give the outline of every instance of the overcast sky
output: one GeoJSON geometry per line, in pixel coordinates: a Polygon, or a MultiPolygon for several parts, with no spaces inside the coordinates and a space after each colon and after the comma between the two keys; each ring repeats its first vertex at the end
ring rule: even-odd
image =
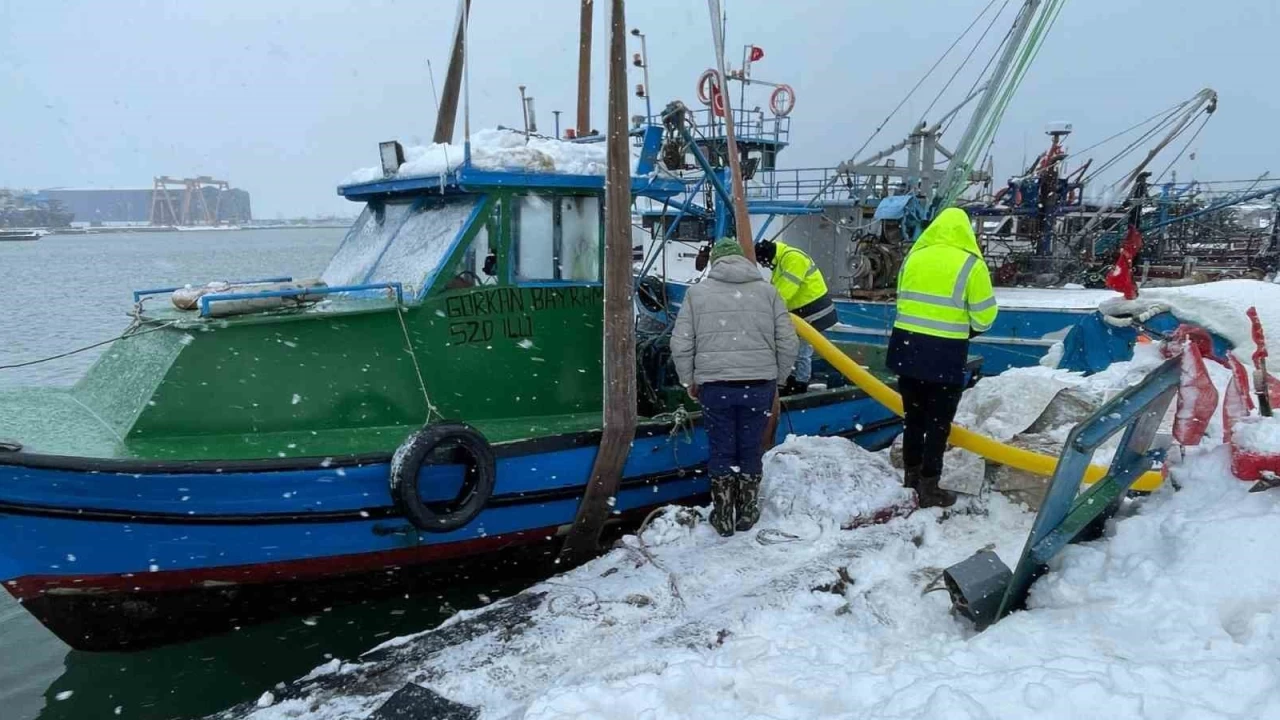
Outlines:
{"type": "MultiPolygon", "coordinates": [[[[214,2],[119,0],[0,0],[0,187],[150,187],[152,176],[210,174],[251,192],[256,216],[267,218],[354,211],[333,189],[354,168],[377,164],[378,141],[428,142],[436,118],[426,62],[433,62],[437,84],[443,81],[456,0],[218,0],[214,2]]],[[[1179,166],[1180,178],[1235,179],[1280,169],[1280,144],[1275,140],[1280,101],[1274,78],[1280,55],[1280,1],[1263,0],[1066,0],[1065,8],[1006,116],[995,151],[997,176],[1003,178],[1042,148],[1047,121],[1071,120],[1076,131],[1068,147],[1085,147],[1209,86],[1220,93],[1220,108],[1179,166]]],[[[753,75],[794,85],[793,146],[783,155],[783,166],[833,166],[853,152],[989,0],[918,0],[913,3],[859,0],[727,0],[729,57],[736,66],[745,42],[761,46],[766,54],[753,75]]],[[[472,127],[521,124],[517,85],[535,95],[541,128],[552,128],[551,109],[562,109],[566,126],[574,112],[578,0],[472,0],[472,127]]],[[[628,24],[647,33],[654,103],[677,97],[692,103],[695,78],[713,62],[708,14],[703,0],[629,0],[628,24]]],[[[903,137],[959,60],[949,60],[870,146],[886,146],[903,137]]],[[[592,121],[603,131],[607,1],[597,0],[592,121]]],[[[1019,0],[1013,0],[993,34],[1003,34],[1019,0]]]]}

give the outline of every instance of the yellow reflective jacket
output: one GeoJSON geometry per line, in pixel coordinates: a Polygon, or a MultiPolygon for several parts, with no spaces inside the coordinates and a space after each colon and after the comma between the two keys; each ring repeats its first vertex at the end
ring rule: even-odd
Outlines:
{"type": "Polygon", "coordinates": [[[780,242],[775,242],[776,250],[771,281],[783,299],[788,311],[794,311],[826,296],[828,292],[827,286],[819,268],[807,254],[800,250],[780,242]]]}
{"type": "Polygon", "coordinates": [[[949,208],[940,213],[916,241],[904,261],[898,278],[897,311],[894,327],[916,333],[951,339],[968,339],[971,331],[982,332],[988,330],[995,321],[998,311],[988,270],[979,248],[968,215],[959,208],[949,208]]]}

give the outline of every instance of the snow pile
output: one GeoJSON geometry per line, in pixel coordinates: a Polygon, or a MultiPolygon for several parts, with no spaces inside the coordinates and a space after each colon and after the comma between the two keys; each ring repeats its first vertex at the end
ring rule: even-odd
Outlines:
{"type": "Polygon", "coordinates": [[[1266,417],[1255,416],[1239,419],[1233,426],[1232,443],[1244,451],[1265,454],[1280,454],[1280,416],[1266,417]]]}
{"type": "MultiPolygon", "coordinates": [[[[1049,427],[1038,428],[1063,442],[1078,418],[1068,415],[1058,422],[1044,414],[1064,391],[1071,391],[1073,396],[1096,408],[1125,390],[1141,381],[1165,360],[1154,343],[1135,346],[1133,360],[1114,363],[1104,370],[1087,376],[1080,372],[1037,366],[1010,369],[997,376],[984,377],[962,396],[955,420],[960,425],[1002,441],[1007,441],[1024,432],[1043,419],[1049,427]]],[[[1214,378],[1224,387],[1230,376],[1224,371],[1214,378]]]]}
{"type": "Polygon", "coordinates": [[[900,474],[883,455],[874,454],[842,438],[828,437],[792,437],[765,456],[765,482],[762,487],[762,500],[766,519],[779,519],[794,515],[806,515],[831,520],[845,527],[854,527],[883,519],[883,514],[913,504],[912,493],[902,487],[900,474]]]}
{"type": "Polygon", "coordinates": [[[1153,311],[1167,310],[1183,321],[1201,326],[1228,340],[1234,346],[1236,355],[1250,367],[1249,357],[1255,348],[1252,338],[1250,322],[1245,313],[1248,308],[1256,307],[1263,326],[1269,333],[1267,343],[1269,351],[1273,354],[1280,353],[1280,285],[1254,280],[1226,280],[1209,283],[1172,288],[1143,289],[1137,299],[1130,301],[1117,298],[1100,303],[1099,310],[1106,315],[1115,317],[1134,316],[1153,311]]]}
{"type": "MultiPolygon", "coordinates": [[[[607,164],[605,143],[577,143],[536,136],[526,137],[523,133],[502,129],[484,129],[473,134],[471,140],[471,165],[482,170],[512,170],[584,175],[603,175],[607,164]]],[[[435,143],[428,146],[410,146],[404,148],[405,161],[393,177],[399,179],[441,175],[455,170],[462,165],[465,155],[463,145],[435,143]]],[[[344,185],[356,184],[385,179],[380,165],[356,170],[345,180],[344,185]]]]}
{"type": "MultiPolygon", "coordinates": [[[[842,511],[831,514],[786,514],[776,511],[785,497],[815,499],[798,491],[807,475],[825,479],[838,451],[803,438],[790,440],[771,456],[764,491],[770,508],[755,531],[719,539],[695,511],[676,509],[652,522],[642,538],[628,537],[606,556],[484,610],[461,615],[433,632],[396,641],[356,662],[278,692],[279,703],[265,710],[251,703],[229,716],[260,720],[364,718],[405,683],[414,681],[491,719],[684,718],[1083,718],[1280,718],[1280,562],[1280,492],[1247,493],[1249,485],[1230,478],[1226,447],[1195,452],[1172,472],[1179,486],[1128,504],[1102,541],[1067,548],[1032,589],[1028,610],[1008,617],[980,635],[950,614],[945,592],[927,592],[943,569],[986,546],[1014,565],[1033,517],[995,494],[976,509],[944,518],[936,508],[851,531],[839,528],[842,511]]],[[[846,480],[850,489],[881,475],[880,458],[851,452],[846,480]]],[[[836,507],[855,507],[859,499],[827,495],[836,507]]]]}

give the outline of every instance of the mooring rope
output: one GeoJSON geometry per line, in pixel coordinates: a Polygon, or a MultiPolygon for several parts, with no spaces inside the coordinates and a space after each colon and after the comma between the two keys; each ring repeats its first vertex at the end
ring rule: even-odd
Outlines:
{"type": "Polygon", "coordinates": [[[174,325],[178,321],[171,321],[155,327],[137,332],[137,322],[133,323],[125,332],[118,336],[69,351],[38,359],[24,362],[6,365],[0,365],[0,370],[6,370],[32,366],[64,358],[115,342],[119,340],[135,337],[159,331],[174,325]]]}
{"type": "Polygon", "coordinates": [[[401,303],[397,300],[395,304],[397,315],[405,343],[405,348],[411,359],[415,374],[427,408],[426,422],[430,423],[433,415],[443,420],[443,416],[430,399],[426,384],[405,322],[401,303]]]}

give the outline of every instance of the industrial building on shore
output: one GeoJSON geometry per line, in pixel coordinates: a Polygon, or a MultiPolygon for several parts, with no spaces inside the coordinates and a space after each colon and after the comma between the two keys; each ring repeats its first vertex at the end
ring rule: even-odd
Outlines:
{"type": "Polygon", "coordinates": [[[237,225],[252,222],[252,216],[249,192],[232,188],[224,181],[216,181],[206,177],[175,179],[166,176],[156,178],[152,187],[124,189],[72,188],[50,188],[39,191],[38,196],[47,201],[52,201],[73,215],[72,224],[93,226],[116,225],[194,226],[237,225]]]}

